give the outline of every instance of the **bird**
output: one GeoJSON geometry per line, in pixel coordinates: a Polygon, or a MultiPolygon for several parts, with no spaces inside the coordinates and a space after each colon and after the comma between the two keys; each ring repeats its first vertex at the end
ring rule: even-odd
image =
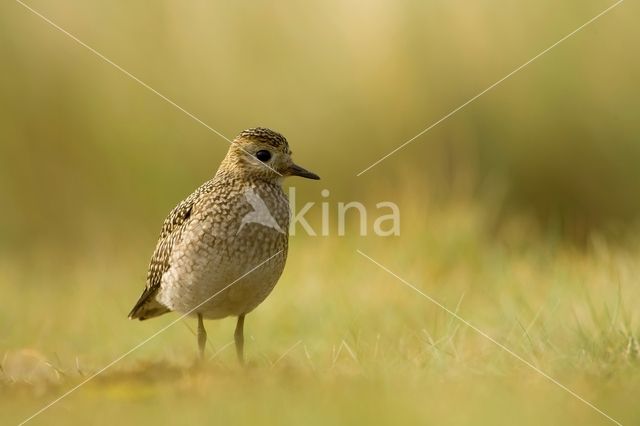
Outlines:
{"type": "Polygon", "coordinates": [[[197,341],[200,358],[204,358],[207,335],[203,320],[237,317],[234,339],[238,361],[244,366],[244,318],[266,299],[281,276],[287,259],[290,211],[288,198],[282,187],[283,179],[290,176],[319,180],[319,176],[293,162],[288,142],[282,134],[264,127],[257,127],[242,131],[232,142],[215,175],[172,209],[164,222],[149,266],[144,290],[129,314],[130,319],[147,320],[173,311],[186,316],[197,317],[197,341]]]}
{"type": "Polygon", "coordinates": [[[246,201],[250,204],[254,211],[248,213],[242,218],[240,226],[237,233],[239,233],[246,224],[251,223],[258,223],[268,227],[271,227],[281,233],[285,233],[273,217],[269,211],[267,206],[260,196],[256,194],[253,188],[249,188],[244,194],[246,201]]]}

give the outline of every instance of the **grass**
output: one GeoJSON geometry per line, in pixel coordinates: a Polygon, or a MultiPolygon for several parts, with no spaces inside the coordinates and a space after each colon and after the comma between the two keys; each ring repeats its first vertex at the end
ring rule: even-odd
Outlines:
{"type": "MultiPolygon", "coordinates": [[[[323,177],[322,183],[298,182],[298,202],[317,201],[309,219],[317,226],[321,189],[331,189],[330,201],[397,201],[403,213],[400,238],[354,238],[358,228],[352,225],[346,237],[292,238],[287,269],[271,297],[246,319],[248,370],[239,369],[232,346],[233,319],[208,323],[210,362],[194,366],[197,351],[192,319],[176,324],[34,419],[33,424],[173,424],[180,423],[329,424],[611,424],[608,420],[355,252],[363,251],[625,425],[640,424],[639,320],[640,233],[630,223],[640,215],[640,158],[637,72],[638,4],[627,1],[361,177],[354,175],[615,2],[611,1],[527,2],[429,2],[410,0],[363,5],[359,2],[283,3],[156,2],[153,8],[128,2],[32,2],[33,7],[228,137],[249,126],[264,125],[282,131],[292,144],[295,159],[323,177]],[[616,238],[587,231],[623,221],[616,238]],[[578,247],[562,238],[566,230],[582,240],[578,247]],[[500,194],[481,201],[470,195],[484,192],[500,194]]],[[[0,239],[0,422],[17,424],[177,318],[175,314],[140,323],[125,319],[143,286],[147,264],[163,216],[175,202],[213,173],[228,144],[14,2],[0,4],[0,49],[4,77],[0,81],[0,239]]]]}
{"type": "MultiPolygon", "coordinates": [[[[193,319],[175,325],[37,417],[33,424],[93,424],[256,423],[265,424],[390,423],[501,424],[606,424],[610,421],[354,252],[357,247],[625,425],[638,423],[640,416],[636,397],[640,388],[637,304],[640,268],[638,244],[610,245],[605,238],[593,236],[586,247],[578,248],[532,231],[525,220],[505,227],[497,234],[486,232],[486,212],[472,202],[457,202],[421,210],[405,205],[401,238],[293,238],[287,270],[272,296],[247,319],[249,369],[238,367],[232,345],[233,319],[208,323],[210,362],[197,366],[193,319]]],[[[142,323],[127,321],[126,314],[141,288],[148,247],[138,246],[123,248],[108,244],[76,256],[43,249],[39,258],[19,259],[3,258],[0,283],[6,303],[1,314],[5,329],[0,346],[5,348],[0,391],[0,409],[7,424],[19,422],[176,318],[174,314],[142,323]]]]}

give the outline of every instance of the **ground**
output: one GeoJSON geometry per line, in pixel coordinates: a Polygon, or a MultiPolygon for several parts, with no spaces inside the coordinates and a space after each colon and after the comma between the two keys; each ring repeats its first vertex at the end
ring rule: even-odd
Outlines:
{"type": "MultiPolygon", "coordinates": [[[[591,236],[586,244],[576,246],[530,230],[528,222],[515,222],[498,233],[487,232],[483,214],[471,205],[458,205],[435,211],[405,210],[404,220],[414,225],[411,233],[397,238],[292,238],[290,258],[282,280],[264,304],[246,318],[248,368],[238,366],[232,344],[234,318],[209,323],[208,362],[198,364],[194,318],[177,322],[31,420],[32,424],[173,424],[177,423],[276,424],[416,423],[469,424],[616,424],[639,424],[640,408],[637,403],[640,386],[637,302],[639,298],[640,249],[632,241],[624,246],[608,244],[606,237],[591,236]],[[355,251],[360,250],[514,353],[508,352],[355,251]],[[427,212],[429,225],[417,219],[427,212]]],[[[4,257],[0,270],[4,304],[1,313],[4,324],[0,408],[5,424],[18,424],[178,318],[175,313],[144,322],[130,321],[125,316],[142,289],[146,247],[106,247],[72,256],[45,248],[26,257],[4,257]]]]}

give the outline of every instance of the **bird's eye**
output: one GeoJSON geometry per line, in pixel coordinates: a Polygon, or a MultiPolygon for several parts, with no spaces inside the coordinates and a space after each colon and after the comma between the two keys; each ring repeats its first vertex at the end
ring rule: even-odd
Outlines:
{"type": "Polygon", "coordinates": [[[257,159],[263,162],[266,162],[270,160],[271,158],[271,153],[267,150],[261,150],[255,153],[257,159]]]}

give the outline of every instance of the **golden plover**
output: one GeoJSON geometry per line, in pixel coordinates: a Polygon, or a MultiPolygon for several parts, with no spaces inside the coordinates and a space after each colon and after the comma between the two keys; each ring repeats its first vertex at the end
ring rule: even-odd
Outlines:
{"type": "Polygon", "coordinates": [[[149,268],[145,289],[130,313],[128,318],[143,320],[161,315],[170,311],[197,316],[198,322],[197,337],[200,355],[203,356],[207,337],[202,319],[218,319],[230,316],[238,316],[234,337],[238,359],[243,364],[243,329],[245,316],[259,305],[270,293],[283,271],[288,251],[289,203],[281,185],[285,176],[299,176],[311,179],[320,179],[317,175],[293,163],[287,140],[277,132],[264,128],[253,128],[241,132],[234,140],[213,179],[206,182],[173,209],[164,222],[149,268]]]}

